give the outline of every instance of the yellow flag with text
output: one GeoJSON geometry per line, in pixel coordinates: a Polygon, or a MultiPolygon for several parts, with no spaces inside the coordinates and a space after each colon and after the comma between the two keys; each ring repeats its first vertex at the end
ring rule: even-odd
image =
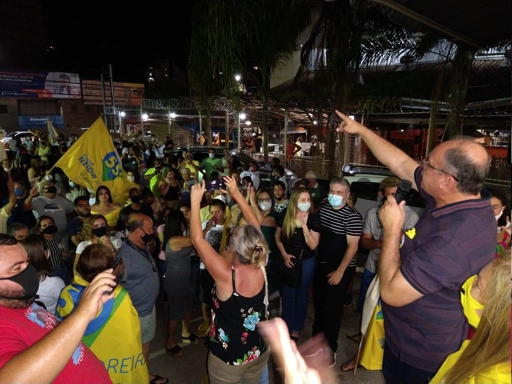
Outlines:
{"type": "Polygon", "coordinates": [[[62,156],[54,166],[61,168],[68,178],[76,183],[85,187],[94,192],[96,191],[99,186],[105,186],[109,188],[114,202],[122,204],[127,200],[129,189],[133,187],[140,187],[135,183],[127,180],[126,175],[124,171],[119,157],[107,128],[100,116],[91,126],[62,156]]]}

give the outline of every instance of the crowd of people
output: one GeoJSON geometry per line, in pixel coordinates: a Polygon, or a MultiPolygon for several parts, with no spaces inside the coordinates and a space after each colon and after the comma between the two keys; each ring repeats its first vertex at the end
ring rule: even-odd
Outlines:
{"type": "MultiPolygon", "coordinates": [[[[208,349],[207,372],[210,383],[269,383],[268,363],[271,352],[290,382],[319,383],[329,378],[336,359],[345,298],[351,291],[357,264],[358,246],[370,251],[361,281],[357,310],[362,311],[366,291],[374,278],[379,278],[386,337],[382,370],[387,383],[451,382],[453,378],[469,383],[477,377],[499,377],[511,369],[504,363],[502,325],[503,311],[510,311],[510,294],[500,291],[506,265],[510,268],[510,202],[501,192],[482,189],[489,165],[487,153],[478,143],[462,138],[441,143],[421,165],[365,127],[341,114],[339,131],[359,135],[375,156],[397,176],[384,179],[379,185],[379,203],[362,217],[354,204],[357,199],[345,177],[334,177],[326,190],[318,183],[316,173],[309,171],[291,187],[278,158],[272,160],[272,180],[261,179],[255,162],[237,170],[227,150],[217,159],[213,150],[199,163],[187,149],[176,159],[171,138],[120,142],[117,148],[127,179],[139,185],[129,189],[126,202],[114,203],[109,187],[102,185],[92,192],[53,165],[77,137],[59,138],[58,145],[50,146],[44,136],[29,145],[14,142],[0,170],[0,332],[0,382],[135,382],[166,383],[170,380],[148,370],[148,359],[156,328],[156,304],[160,296],[168,303],[168,332],[163,347],[173,359],[187,354],[179,344],[197,344],[202,337],[208,349]],[[394,199],[401,179],[408,179],[428,203],[421,217],[394,199]],[[287,268],[301,267],[298,284],[289,286],[270,271],[281,259],[287,268]],[[294,345],[301,342],[310,298],[313,304],[314,321],[307,351],[294,345]],[[483,354],[493,367],[480,363],[476,344],[485,350],[485,338],[501,343],[483,354]],[[203,321],[195,331],[190,325],[194,303],[201,303],[203,321]],[[476,363],[463,376],[453,370],[471,365],[472,358],[476,363]],[[279,322],[267,322],[271,316],[282,318],[279,322]]],[[[341,366],[344,371],[356,368],[355,357],[341,366]]]]}

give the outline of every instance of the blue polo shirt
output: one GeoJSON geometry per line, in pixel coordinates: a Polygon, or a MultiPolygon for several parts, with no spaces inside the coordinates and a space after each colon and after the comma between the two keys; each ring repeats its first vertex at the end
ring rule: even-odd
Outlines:
{"type": "Polygon", "coordinates": [[[132,302],[140,317],[144,317],[151,314],[159,293],[160,285],[158,273],[154,260],[147,249],[140,248],[126,239],[123,245],[119,250],[116,256],[116,260],[123,257],[124,267],[124,275],[121,280],[120,284],[127,290],[132,300],[132,302]]]}
{"type": "Polygon", "coordinates": [[[467,334],[467,323],[461,306],[459,289],[467,278],[478,273],[482,268],[494,258],[496,239],[496,226],[488,191],[481,191],[481,198],[463,201],[435,208],[435,200],[421,189],[421,166],[415,171],[415,181],[422,196],[427,199],[427,204],[422,216],[415,226],[415,233],[407,232],[400,252],[402,264],[400,271],[409,284],[425,296],[403,307],[392,307],[382,302],[385,330],[386,343],[394,354],[403,362],[419,369],[431,372],[437,371],[447,356],[458,349],[467,334]]]}

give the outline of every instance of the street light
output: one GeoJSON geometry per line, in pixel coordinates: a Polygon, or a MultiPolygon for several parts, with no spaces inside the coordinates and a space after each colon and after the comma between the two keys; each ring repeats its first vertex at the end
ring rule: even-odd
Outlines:
{"type": "Polygon", "coordinates": [[[172,119],[176,117],[176,113],[172,112],[170,112],[169,115],[169,136],[171,133],[171,127],[172,119]]]}
{"type": "Polygon", "coordinates": [[[241,147],[241,132],[240,121],[246,119],[246,114],[243,112],[242,112],[238,114],[238,139],[237,148],[240,153],[241,147]]]}
{"type": "Polygon", "coordinates": [[[126,115],[127,114],[123,111],[119,111],[118,117],[119,119],[119,136],[120,138],[123,134],[124,136],[123,122],[122,124],[123,119],[126,115]]]}
{"type": "Polygon", "coordinates": [[[141,115],[141,120],[142,118],[141,125],[141,131],[142,139],[144,136],[144,121],[147,121],[149,116],[147,115],[149,114],[144,113],[142,114],[141,115]]]}

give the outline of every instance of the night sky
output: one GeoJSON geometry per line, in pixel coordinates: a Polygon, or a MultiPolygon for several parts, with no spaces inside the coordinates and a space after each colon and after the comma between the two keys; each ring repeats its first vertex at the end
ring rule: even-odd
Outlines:
{"type": "Polygon", "coordinates": [[[143,82],[146,67],[158,59],[173,59],[177,65],[184,67],[187,56],[187,48],[191,32],[191,19],[195,0],[188,0],[183,2],[158,5],[154,3],[116,3],[105,1],[90,0],[86,2],[65,2],[50,0],[44,1],[47,36],[48,43],[56,47],[51,63],[54,69],[80,73],[83,78],[97,78],[102,72],[107,76],[108,65],[112,64],[114,81],[128,81],[143,82]]]}

